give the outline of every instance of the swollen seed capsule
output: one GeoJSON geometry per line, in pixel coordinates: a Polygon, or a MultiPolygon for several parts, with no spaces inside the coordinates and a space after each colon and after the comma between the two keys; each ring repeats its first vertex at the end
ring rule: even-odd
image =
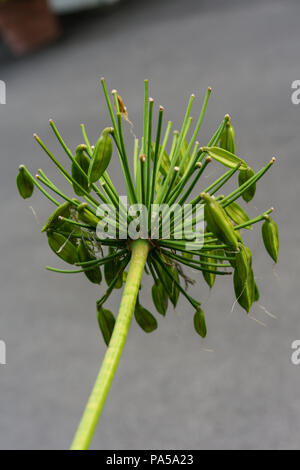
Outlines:
{"type": "Polygon", "coordinates": [[[169,271],[173,278],[172,280],[165,272],[165,281],[167,286],[168,292],[169,297],[175,309],[177,304],[180,292],[175,282],[176,281],[179,285],[180,281],[178,271],[176,265],[172,264],[171,265],[167,264],[169,262],[167,262],[165,266],[169,271]]]}
{"type": "Polygon", "coordinates": [[[108,346],[114,329],[115,323],[115,318],[111,311],[102,307],[100,307],[97,311],[97,315],[98,323],[104,339],[106,345],[108,346]]]}
{"type": "MultiPolygon", "coordinates": [[[[78,258],[80,262],[86,262],[94,260],[96,260],[96,257],[91,254],[88,248],[83,241],[81,241],[77,249],[78,253],[78,258]]],[[[102,280],[102,278],[101,271],[99,266],[97,266],[92,269],[85,271],[84,273],[89,280],[93,283],[96,284],[100,284],[102,280]]]]}
{"type": "Polygon", "coordinates": [[[79,184],[77,185],[73,183],[73,188],[75,193],[79,196],[81,196],[85,194],[78,185],[80,185],[85,191],[90,192],[89,184],[87,175],[90,163],[90,159],[85,153],[86,145],[79,145],[76,150],[76,154],[74,159],[77,163],[72,162],[71,169],[72,178],[79,184]],[[80,167],[84,173],[81,172],[76,163],[80,166],[80,167]]]}
{"type": "Polygon", "coordinates": [[[219,145],[222,148],[233,154],[235,154],[235,140],[234,142],[235,135],[234,128],[231,123],[230,121],[227,121],[225,128],[221,136],[219,145]]]}
{"type": "Polygon", "coordinates": [[[196,332],[203,338],[205,338],[207,334],[207,330],[204,312],[203,311],[200,307],[198,307],[194,315],[194,327],[196,332]]]}
{"type": "Polygon", "coordinates": [[[53,251],[58,256],[66,262],[73,265],[78,261],[77,252],[76,248],[67,238],[62,235],[58,233],[53,233],[49,232],[51,233],[47,233],[48,237],[48,242],[50,247],[53,251]]]}
{"type": "Polygon", "coordinates": [[[254,301],[257,302],[259,300],[260,296],[259,290],[257,285],[255,281],[254,282],[254,301]]]}
{"type": "Polygon", "coordinates": [[[249,312],[252,304],[255,299],[255,284],[253,272],[252,267],[252,254],[249,248],[240,244],[240,251],[236,255],[236,267],[234,273],[234,287],[236,298],[239,304],[248,312],[249,312]]]}
{"type": "Polygon", "coordinates": [[[34,190],[34,185],[32,181],[26,173],[25,168],[22,164],[19,168],[19,171],[16,180],[16,181],[17,186],[20,196],[25,199],[30,198],[34,190]]]}
{"type": "Polygon", "coordinates": [[[165,317],[166,313],[168,306],[168,297],[165,290],[163,285],[160,280],[157,279],[155,283],[152,287],[152,296],[153,302],[158,312],[159,313],[165,317]]]}
{"type": "MultiPolygon", "coordinates": [[[[235,202],[230,203],[227,207],[226,205],[225,211],[229,217],[234,223],[238,225],[243,224],[249,221],[250,219],[246,212],[244,210],[240,205],[235,202]]],[[[253,227],[250,225],[245,227],[245,228],[250,229],[253,227]]]]}
{"type": "Polygon", "coordinates": [[[262,235],[264,244],[267,251],[273,260],[277,263],[278,259],[279,244],[279,240],[278,227],[276,223],[270,216],[266,216],[266,219],[262,226],[262,235]]]}
{"type": "Polygon", "coordinates": [[[147,333],[149,333],[155,330],[158,326],[157,321],[153,315],[146,309],[137,302],[135,309],[134,314],[136,321],[141,328],[147,333]]]}
{"type": "Polygon", "coordinates": [[[51,214],[46,223],[43,227],[41,231],[42,232],[43,232],[51,228],[55,228],[62,225],[63,221],[59,220],[59,217],[63,217],[68,218],[70,214],[70,209],[71,203],[67,201],[66,202],[57,207],[52,214],[51,214]]]}
{"type": "Polygon", "coordinates": [[[88,180],[90,184],[100,179],[103,174],[108,166],[112,156],[112,142],[109,136],[110,131],[111,133],[111,128],[108,128],[103,131],[101,136],[97,142],[93,153],[88,172],[88,180]]]}
{"type": "MultiPolygon", "coordinates": [[[[115,259],[112,259],[112,260],[104,264],[104,274],[105,280],[108,286],[112,283],[113,280],[119,272],[121,268],[121,263],[115,259]]],[[[114,287],[116,289],[120,289],[123,285],[123,274],[121,273],[114,287]]],[[[110,255],[114,254],[114,250],[110,248],[109,249],[109,255],[110,255]]]]}
{"type": "Polygon", "coordinates": [[[236,234],[230,221],[223,208],[219,204],[213,197],[206,193],[201,193],[201,197],[205,202],[204,212],[206,223],[207,221],[208,230],[212,231],[217,238],[224,243],[232,248],[237,251],[238,249],[238,239],[236,234]]]}
{"type": "MultiPolygon", "coordinates": [[[[255,173],[249,166],[246,170],[241,170],[239,173],[238,181],[240,186],[246,182],[252,177],[256,174],[255,173]]],[[[256,190],[256,183],[253,183],[247,190],[243,192],[242,197],[246,202],[250,202],[253,198],[255,194],[256,190]]]]}
{"type": "MultiPolygon", "coordinates": [[[[214,273],[205,271],[202,271],[203,278],[210,288],[212,288],[215,282],[216,275],[214,273]]],[[[202,261],[208,263],[213,263],[217,260],[208,257],[210,253],[209,251],[205,251],[205,255],[207,255],[204,257],[200,255],[200,261],[202,261]]],[[[207,243],[211,238],[212,237],[207,237],[207,243]]],[[[205,268],[205,265],[202,266],[205,268]]]]}
{"type": "Polygon", "coordinates": [[[82,203],[77,207],[78,215],[78,216],[81,221],[94,227],[97,227],[98,222],[99,224],[99,219],[92,213],[88,210],[88,204],[86,203],[82,203]]]}

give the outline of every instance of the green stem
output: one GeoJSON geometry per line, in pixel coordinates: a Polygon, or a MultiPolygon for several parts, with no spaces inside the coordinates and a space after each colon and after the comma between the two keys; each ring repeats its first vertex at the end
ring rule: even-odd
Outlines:
{"type": "Polygon", "coordinates": [[[132,252],[130,265],[117,319],[111,339],[93,389],[87,404],[77,431],[71,446],[71,450],[87,450],[91,441],[117,368],[123,349],[128,333],[145,265],[148,255],[150,247],[149,243],[144,240],[137,240],[132,243],[132,252]]]}

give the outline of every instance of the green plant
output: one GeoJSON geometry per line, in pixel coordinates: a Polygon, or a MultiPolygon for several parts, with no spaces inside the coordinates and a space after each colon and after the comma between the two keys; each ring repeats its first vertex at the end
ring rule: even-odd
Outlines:
{"type": "Polygon", "coordinates": [[[236,201],[241,198],[248,202],[255,196],[256,184],[273,164],[274,158],[256,174],[243,159],[235,155],[234,131],[229,115],[225,116],[205,148],[196,141],[212,89],[207,91],[199,117],[191,137],[187,138],[192,122],[190,115],[195,96],[191,95],[180,131],[174,130],[170,151],[166,151],[172,124],[168,122],[163,138],[162,129],[164,109],[159,107],[156,133],[153,132],[153,100],[148,95],[148,80],[145,81],[144,116],[144,134],[142,139],[134,138],[133,177],[124,142],[122,120],[133,126],[121,97],[113,90],[113,106],[110,100],[104,79],[101,80],[112,124],[103,131],[94,147],[90,144],[84,125],[81,126],[84,142],[73,151],[67,146],[52,120],[50,125],[72,165],[68,170],[58,162],[51,152],[36,134],[36,140],[74,190],[76,198],[70,197],[63,192],[40,169],[35,179],[24,165],[20,166],[16,184],[22,197],[31,197],[35,185],[56,207],[42,229],[47,235],[50,248],[64,261],[75,266],[75,269],[46,268],[57,273],[83,273],[93,283],[100,284],[102,280],[101,265],[108,288],[97,302],[98,322],[108,348],[95,384],[73,442],[72,449],[87,449],[98,421],[124,346],[133,314],[137,322],[146,333],[157,329],[157,319],[140,304],[139,294],[143,272],[153,277],[152,296],[157,312],[164,317],[170,302],[176,307],[180,293],[185,297],[193,309],[195,331],[204,338],[207,333],[205,318],[200,302],[188,294],[187,288],[191,280],[184,274],[183,266],[200,271],[211,289],[216,277],[230,274],[234,269],[234,288],[237,301],[248,312],[259,295],[252,268],[252,253],[244,244],[239,231],[252,228],[257,222],[264,221],[263,238],[267,251],[276,262],[278,254],[278,233],[276,224],[270,217],[271,209],[251,219],[236,201]],[[107,171],[113,154],[113,141],[116,147],[123,173],[130,205],[142,204],[137,223],[134,215],[120,198],[107,171]],[[228,169],[206,188],[198,189],[200,178],[213,160],[228,169]],[[104,305],[114,289],[124,287],[123,294],[117,319],[104,305]],[[226,196],[217,194],[235,174],[239,174],[239,186],[226,196]],[[184,217],[187,222],[182,232],[182,215],[172,211],[176,202],[181,209],[189,201],[184,217]],[[166,220],[172,223],[167,237],[161,235],[166,220]],[[137,237],[132,237],[129,227],[135,222],[137,237]],[[200,214],[201,230],[195,212],[200,208],[204,209],[200,214]],[[165,204],[160,212],[155,211],[154,203],[160,205],[165,204]],[[57,195],[64,202],[58,202],[47,190],[57,195]],[[191,198],[192,190],[198,191],[195,197],[191,198]]]}

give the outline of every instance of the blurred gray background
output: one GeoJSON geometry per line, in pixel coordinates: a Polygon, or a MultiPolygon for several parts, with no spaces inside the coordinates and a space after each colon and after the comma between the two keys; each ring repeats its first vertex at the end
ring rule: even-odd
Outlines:
{"type": "MultiPolygon", "coordinates": [[[[104,75],[111,89],[116,87],[124,98],[137,133],[141,128],[144,78],[149,78],[154,103],[166,106],[166,116],[179,126],[189,94],[196,92],[198,108],[207,86],[214,88],[200,137],[203,146],[225,113],[229,113],[236,128],[237,151],[257,170],[275,154],[278,162],[258,186],[256,197],[248,206],[251,215],[275,205],[274,219],[279,223],[281,248],[278,266],[274,267],[263,247],[259,225],[246,238],[251,248],[255,250],[254,267],[262,297],[250,314],[263,323],[265,327],[247,317],[237,304],[232,311],[234,298],[231,278],[218,280],[211,294],[199,273],[195,275],[198,284],[191,290],[202,302],[208,325],[208,338],[204,341],[193,332],[193,311],[182,298],[175,312],[171,307],[165,319],[160,316],[158,330],[148,336],[133,323],[123,357],[91,448],[114,449],[295,449],[299,446],[300,420],[300,368],[291,364],[291,343],[300,338],[299,285],[300,107],[291,103],[291,83],[300,77],[300,4],[295,0],[274,1],[132,0],[106,10],[94,11],[72,19],[65,18],[65,34],[56,44],[24,58],[15,59],[3,48],[1,58],[0,78],[7,83],[7,105],[0,105],[1,178],[1,283],[0,338],[7,344],[7,366],[0,366],[0,449],[59,449],[68,448],[106,350],[96,322],[95,302],[104,289],[93,286],[82,276],[65,276],[45,271],[45,265],[61,265],[39,230],[53,208],[36,191],[32,199],[23,202],[17,194],[15,181],[18,165],[23,162],[34,172],[41,166],[50,177],[56,178],[57,172],[31,137],[36,131],[63,162],[67,162],[49,130],[48,119],[53,117],[71,147],[81,144],[80,123],[84,122],[93,141],[110,122],[98,79],[104,75]],[[267,316],[262,307],[273,313],[277,319],[267,316]],[[36,212],[38,224],[30,207],[36,212]]],[[[120,166],[116,157],[111,164],[111,175],[122,191],[120,166]]],[[[151,311],[150,281],[145,278],[142,301],[151,311]]],[[[108,304],[116,313],[121,295],[119,291],[108,304]]]]}

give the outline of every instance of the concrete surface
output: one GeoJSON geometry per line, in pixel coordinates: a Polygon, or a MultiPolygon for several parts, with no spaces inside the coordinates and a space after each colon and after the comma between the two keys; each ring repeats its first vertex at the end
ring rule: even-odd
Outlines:
{"type": "MultiPolygon", "coordinates": [[[[256,170],[274,155],[278,157],[276,164],[259,185],[255,201],[248,205],[251,215],[273,205],[280,230],[280,261],[275,269],[263,248],[259,228],[246,237],[255,252],[254,267],[261,293],[260,304],[278,318],[273,320],[257,305],[250,315],[266,324],[266,328],[246,316],[237,305],[231,314],[234,299],[231,279],[217,281],[215,289],[210,295],[199,273],[193,292],[201,301],[207,317],[209,333],[205,343],[193,332],[192,311],[182,298],[175,313],[170,307],[166,320],[159,318],[159,329],[148,337],[134,324],[114,383],[92,446],[107,449],[294,449],[299,447],[300,419],[300,368],[291,364],[291,342],[300,338],[299,285],[299,196],[300,148],[299,141],[300,107],[291,103],[291,82],[300,78],[300,4],[295,1],[212,2],[195,0],[130,1],[111,11],[95,13],[68,22],[66,37],[47,50],[16,61],[3,54],[0,76],[7,84],[7,104],[0,106],[1,178],[1,282],[0,338],[7,344],[7,366],[0,366],[0,447],[4,449],[59,449],[68,447],[93,383],[105,350],[95,319],[95,301],[102,293],[82,277],[56,275],[45,271],[45,265],[59,265],[39,230],[49,213],[50,205],[36,194],[27,203],[17,196],[15,181],[18,166],[22,161],[34,172],[41,166],[50,177],[56,177],[56,171],[31,138],[35,130],[46,140],[61,160],[65,158],[48,129],[48,118],[54,118],[68,142],[75,146],[81,142],[79,124],[85,122],[92,140],[110,122],[98,79],[104,74],[111,88],[119,88],[138,133],[141,129],[143,78],[151,79],[151,95],[167,109],[167,117],[179,124],[190,92],[202,97],[208,84],[214,89],[200,140],[204,145],[217,124],[226,112],[231,113],[236,129],[239,152],[256,170]],[[38,219],[38,225],[29,206],[33,207],[38,219]]],[[[117,159],[111,164],[114,181],[122,188],[120,171],[117,159]]],[[[151,309],[150,286],[146,279],[142,302],[151,309]]],[[[120,296],[119,292],[108,305],[116,312],[120,296]]]]}

